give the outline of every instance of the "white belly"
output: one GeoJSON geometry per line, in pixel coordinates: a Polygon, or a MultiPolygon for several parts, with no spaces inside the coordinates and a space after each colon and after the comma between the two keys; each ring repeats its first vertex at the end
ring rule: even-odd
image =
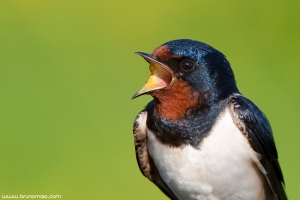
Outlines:
{"type": "Polygon", "coordinates": [[[189,145],[177,148],[169,147],[160,143],[151,131],[147,130],[147,139],[148,151],[160,173],[164,181],[179,199],[184,200],[194,199],[213,200],[227,200],[242,199],[246,200],[265,199],[265,193],[263,187],[265,183],[263,175],[258,169],[255,163],[258,163],[257,155],[250,146],[248,141],[234,124],[227,108],[214,125],[209,135],[202,140],[198,151],[189,145]]]}

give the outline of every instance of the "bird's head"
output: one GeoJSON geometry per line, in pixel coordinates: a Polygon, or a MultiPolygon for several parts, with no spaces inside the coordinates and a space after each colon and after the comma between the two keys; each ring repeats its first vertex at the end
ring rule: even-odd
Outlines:
{"type": "Polygon", "coordinates": [[[228,61],[223,54],[205,43],[186,39],[181,39],[168,42],[158,47],[150,54],[138,52],[136,53],[143,57],[150,65],[151,74],[147,82],[138,92],[134,94],[133,99],[144,94],[150,94],[158,104],[168,105],[169,109],[177,105],[182,108],[181,116],[191,107],[205,105],[209,106],[219,100],[224,99],[233,93],[238,91],[235,81],[233,72],[228,61]]]}

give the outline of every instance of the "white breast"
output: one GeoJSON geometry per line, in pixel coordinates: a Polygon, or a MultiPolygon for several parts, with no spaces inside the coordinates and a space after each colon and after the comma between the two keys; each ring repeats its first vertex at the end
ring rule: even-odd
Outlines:
{"type": "Polygon", "coordinates": [[[258,169],[255,163],[258,163],[257,155],[250,146],[248,141],[235,125],[232,120],[229,109],[225,109],[221,117],[217,120],[208,136],[204,138],[201,142],[199,151],[188,145],[178,148],[169,147],[160,143],[151,131],[147,130],[147,139],[148,151],[160,173],[164,181],[179,199],[184,200],[194,199],[213,200],[233,200],[238,199],[251,200],[258,199],[260,200],[265,199],[265,193],[263,187],[265,183],[263,175],[258,169]]]}

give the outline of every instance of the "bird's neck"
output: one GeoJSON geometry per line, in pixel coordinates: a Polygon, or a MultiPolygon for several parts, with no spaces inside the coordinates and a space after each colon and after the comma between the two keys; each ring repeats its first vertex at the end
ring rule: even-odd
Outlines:
{"type": "Polygon", "coordinates": [[[191,109],[196,107],[202,103],[201,100],[199,93],[193,91],[191,86],[188,85],[186,81],[178,80],[177,82],[165,90],[158,90],[154,92],[153,92],[152,96],[154,97],[154,102],[155,106],[154,110],[156,114],[165,120],[175,120],[181,118],[187,114],[191,109]]]}
{"type": "Polygon", "coordinates": [[[209,133],[217,117],[224,109],[227,103],[227,99],[211,106],[205,106],[190,110],[189,113],[182,117],[174,120],[166,120],[156,113],[157,105],[153,101],[148,104],[145,110],[148,112],[147,126],[155,135],[160,142],[169,146],[178,147],[184,145],[189,144],[195,148],[199,148],[200,143],[209,133]]]}

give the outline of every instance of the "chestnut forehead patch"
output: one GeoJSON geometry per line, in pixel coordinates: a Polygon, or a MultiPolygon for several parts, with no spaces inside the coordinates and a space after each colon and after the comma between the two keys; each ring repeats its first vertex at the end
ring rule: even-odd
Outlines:
{"type": "Polygon", "coordinates": [[[154,49],[152,53],[157,59],[162,60],[167,60],[171,58],[179,58],[182,56],[172,54],[168,46],[166,45],[162,45],[164,46],[160,46],[154,49]]]}

